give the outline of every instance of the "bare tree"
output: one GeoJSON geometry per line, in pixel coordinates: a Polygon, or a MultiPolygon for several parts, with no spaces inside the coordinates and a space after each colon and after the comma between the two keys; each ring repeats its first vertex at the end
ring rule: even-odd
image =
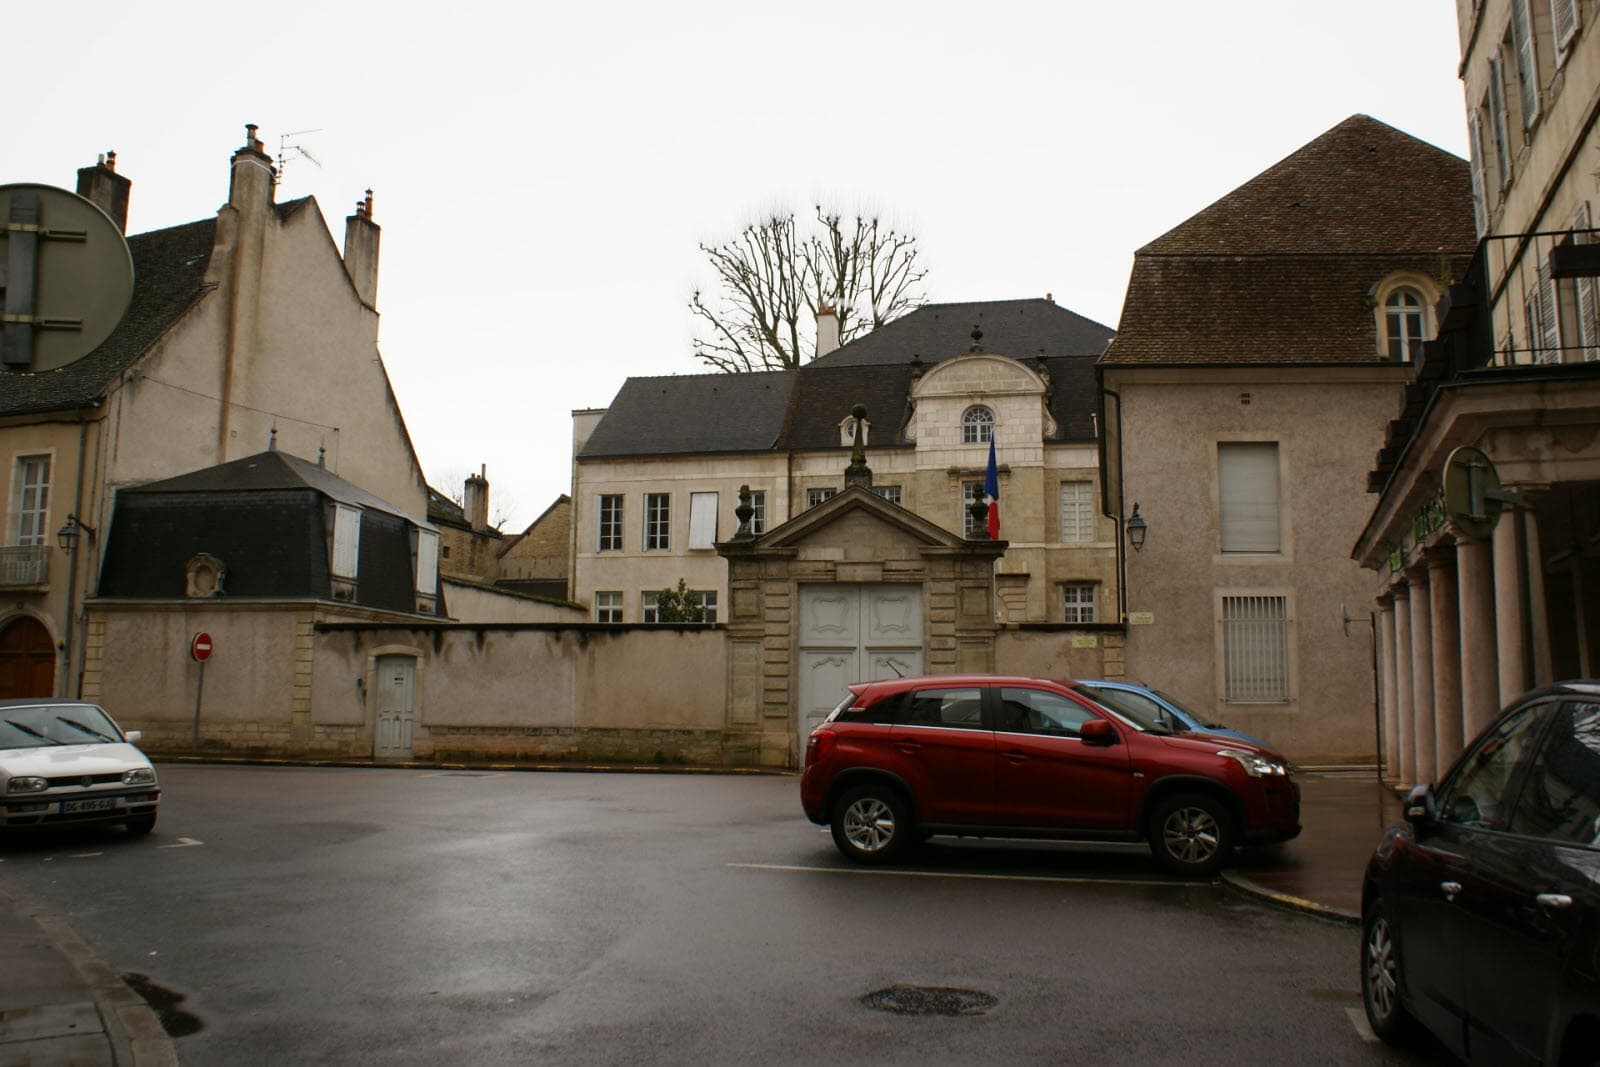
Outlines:
{"type": "Polygon", "coordinates": [[[796,368],[815,353],[814,318],[820,306],[833,306],[839,318],[841,342],[847,342],[919,306],[926,298],[920,287],[927,270],[917,264],[916,238],[881,223],[879,219],[827,211],[818,205],[813,228],[803,234],[794,215],[773,214],[746,227],[735,239],[716,246],[700,245],[718,280],[711,302],[701,290],[694,291],[688,306],[706,335],[694,337],[696,357],[715,369],[731,372],[796,368]]]}

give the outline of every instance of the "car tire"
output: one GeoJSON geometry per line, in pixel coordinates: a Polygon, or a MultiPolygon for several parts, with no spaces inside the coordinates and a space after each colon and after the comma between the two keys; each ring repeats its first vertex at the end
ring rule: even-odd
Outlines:
{"type": "Polygon", "coordinates": [[[1173,873],[1188,877],[1205,877],[1215,874],[1231,854],[1234,843],[1234,826],[1232,817],[1221,800],[1203,793],[1179,793],[1162,800],[1151,815],[1147,839],[1157,862],[1173,873]]]}
{"type": "Polygon", "coordinates": [[[141,836],[149,834],[155,826],[157,817],[155,813],[151,813],[134,817],[126,820],[125,825],[129,834],[133,836],[141,836]]]}
{"type": "Polygon", "coordinates": [[[908,805],[899,791],[887,786],[874,784],[855,787],[845,792],[834,806],[831,827],[837,849],[849,860],[866,864],[887,863],[899,856],[916,836],[908,805]]]}
{"type": "Polygon", "coordinates": [[[1363,913],[1361,961],[1361,988],[1363,1005],[1369,1025],[1376,1036],[1390,1045],[1402,1045],[1415,1035],[1416,1023],[1404,1004],[1400,989],[1402,976],[1399,946],[1381,897],[1375,897],[1363,913]]]}

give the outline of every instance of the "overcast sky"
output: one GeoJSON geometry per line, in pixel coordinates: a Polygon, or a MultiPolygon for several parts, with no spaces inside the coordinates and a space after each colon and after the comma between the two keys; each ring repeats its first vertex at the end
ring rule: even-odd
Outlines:
{"type": "Polygon", "coordinates": [[[1042,297],[1115,327],[1134,250],[1353,113],[1366,113],[1461,156],[1467,152],[1453,0],[973,3],[923,2],[802,6],[753,3],[601,4],[282,1],[275,4],[82,0],[6,6],[7,133],[0,179],[73,187],[76,169],[111,148],[132,185],[130,233],[205,218],[226,199],[228,159],[253,121],[271,154],[289,144],[278,199],[314,195],[338,242],[354,202],[371,186],[383,235],[380,272],[381,349],[426,476],[444,492],[486,464],[494,514],[518,531],[570,487],[571,410],[607,406],[626,376],[706,373],[692,355],[688,294],[707,278],[697,243],[721,241],[773,207],[808,213],[815,202],[876,213],[917,234],[934,302],[1042,297]]]}

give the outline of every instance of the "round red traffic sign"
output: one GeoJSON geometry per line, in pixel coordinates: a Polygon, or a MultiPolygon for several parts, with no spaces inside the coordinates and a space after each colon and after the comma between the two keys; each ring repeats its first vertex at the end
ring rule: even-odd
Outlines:
{"type": "Polygon", "coordinates": [[[213,644],[211,636],[205,632],[199,632],[194,635],[191,642],[191,655],[194,660],[203,662],[212,654],[213,644]]]}

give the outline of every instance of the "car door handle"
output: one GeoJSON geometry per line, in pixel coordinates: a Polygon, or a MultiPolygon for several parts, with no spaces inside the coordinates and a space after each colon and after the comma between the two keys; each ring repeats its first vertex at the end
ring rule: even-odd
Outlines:
{"type": "Polygon", "coordinates": [[[1453,902],[1454,898],[1462,891],[1462,887],[1461,883],[1453,881],[1447,881],[1440,884],[1440,888],[1448,900],[1453,902]]]}
{"type": "Polygon", "coordinates": [[[1536,901],[1543,907],[1557,909],[1569,908],[1573,902],[1572,898],[1566,894],[1552,893],[1541,893],[1536,896],[1536,901]]]}
{"type": "Polygon", "coordinates": [[[1025,751],[1013,749],[1004,753],[1006,760],[1015,765],[1019,765],[1028,761],[1030,757],[1025,751]]]}
{"type": "Polygon", "coordinates": [[[902,740],[895,742],[895,747],[901,752],[905,754],[914,754],[920,750],[921,746],[918,742],[902,740]]]}

